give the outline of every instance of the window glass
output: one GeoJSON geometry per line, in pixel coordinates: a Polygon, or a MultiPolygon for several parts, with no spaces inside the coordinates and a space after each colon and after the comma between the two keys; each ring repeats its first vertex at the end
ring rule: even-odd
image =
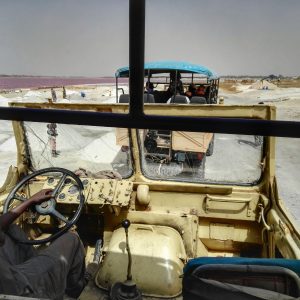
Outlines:
{"type": "Polygon", "coordinates": [[[263,138],[259,136],[233,135],[225,134],[217,134],[198,132],[168,131],[166,130],[139,130],[139,137],[141,153],[142,169],[145,176],[152,179],[194,182],[202,182],[232,184],[256,184],[262,175],[261,164],[263,153],[263,138]]]}
{"type": "Polygon", "coordinates": [[[8,121],[0,120],[0,175],[0,187],[3,185],[7,176],[8,172],[10,166],[16,166],[17,162],[17,150],[11,121],[8,121]]]}
{"type": "Polygon", "coordinates": [[[52,123],[43,123],[25,122],[24,125],[28,155],[33,168],[36,170],[49,167],[62,167],[74,171],[79,169],[83,169],[92,174],[95,174],[100,171],[108,170],[117,172],[124,178],[128,178],[132,173],[132,165],[130,148],[127,129],[118,129],[106,127],[83,126],[75,125],[68,125],[52,123]]]}
{"type": "Polygon", "coordinates": [[[276,167],[276,174],[279,196],[285,203],[289,211],[295,218],[300,225],[300,208],[299,204],[300,196],[299,184],[300,172],[300,155],[299,151],[300,147],[300,139],[292,138],[276,138],[276,161],[275,159],[276,167]]]}

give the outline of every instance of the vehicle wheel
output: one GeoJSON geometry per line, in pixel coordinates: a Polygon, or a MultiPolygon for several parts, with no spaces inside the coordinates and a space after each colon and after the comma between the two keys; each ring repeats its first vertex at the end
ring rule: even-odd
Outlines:
{"type": "Polygon", "coordinates": [[[206,157],[205,154],[202,160],[194,160],[193,163],[193,177],[196,179],[200,180],[204,180],[205,178],[205,167],[206,157]]]}
{"type": "Polygon", "coordinates": [[[214,134],[207,150],[206,154],[207,156],[211,156],[213,153],[214,147],[214,143],[215,137],[214,134]]]}

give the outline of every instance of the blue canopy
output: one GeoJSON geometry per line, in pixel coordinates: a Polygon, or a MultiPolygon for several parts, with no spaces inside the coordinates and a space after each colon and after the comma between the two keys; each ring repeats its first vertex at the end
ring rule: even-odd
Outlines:
{"type": "MultiPolygon", "coordinates": [[[[158,73],[162,73],[176,70],[182,73],[191,73],[200,74],[205,76],[211,79],[218,78],[218,77],[214,72],[203,66],[194,64],[188,62],[172,61],[159,61],[157,62],[151,62],[145,63],[144,70],[145,68],[145,75],[147,75],[149,69],[151,72],[151,74],[158,73]]],[[[115,76],[118,77],[129,77],[129,67],[124,67],[117,70],[115,76]]]]}

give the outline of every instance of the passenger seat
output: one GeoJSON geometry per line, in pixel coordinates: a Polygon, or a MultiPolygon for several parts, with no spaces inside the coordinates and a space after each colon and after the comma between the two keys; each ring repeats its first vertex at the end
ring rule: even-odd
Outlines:
{"type": "Polygon", "coordinates": [[[185,104],[189,103],[187,101],[187,97],[182,95],[175,95],[177,96],[172,96],[171,99],[170,103],[173,104],[185,104]]]}
{"type": "MultiPolygon", "coordinates": [[[[146,103],[155,103],[154,96],[151,94],[144,94],[143,99],[145,104],[146,103]]],[[[128,103],[130,102],[130,98],[129,94],[121,94],[119,98],[119,103],[128,103]]]]}
{"type": "Polygon", "coordinates": [[[205,97],[193,96],[190,101],[190,104],[207,104],[206,98],[205,97]]]}
{"type": "Polygon", "coordinates": [[[129,94],[121,94],[119,98],[119,103],[129,103],[130,101],[130,99],[129,94]]]}
{"type": "Polygon", "coordinates": [[[155,100],[153,95],[151,94],[146,93],[145,95],[144,93],[144,103],[155,103],[155,100]]]}

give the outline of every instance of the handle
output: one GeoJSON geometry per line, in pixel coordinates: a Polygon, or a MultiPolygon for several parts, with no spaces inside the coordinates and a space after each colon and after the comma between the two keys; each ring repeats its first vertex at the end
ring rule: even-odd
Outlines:
{"type": "Polygon", "coordinates": [[[244,198],[236,197],[234,198],[230,197],[217,197],[206,195],[204,208],[205,208],[206,213],[213,210],[218,211],[229,211],[236,212],[241,211],[244,207],[240,207],[238,208],[234,207],[233,206],[228,204],[245,204],[245,207],[247,206],[247,216],[251,216],[250,203],[252,199],[251,197],[244,198]],[[219,206],[216,204],[214,207],[213,203],[227,203],[228,205],[219,206]]]}
{"type": "Polygon", "coordinates": [[[152,226],[151,225],[147,225],[139,224],[136,229],[139,230],[146,230],[154,232],[154,230],[152,226]]]}

